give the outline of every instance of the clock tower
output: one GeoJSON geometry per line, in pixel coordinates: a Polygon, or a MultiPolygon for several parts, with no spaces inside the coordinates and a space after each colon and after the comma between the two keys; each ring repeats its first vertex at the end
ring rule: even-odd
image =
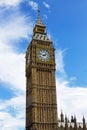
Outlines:
{"type": "Polygon", "coordinates": [[[40,10],[38,10],[38,15],[37,19],[36,24],[33,30],[33,34],[32,39],[27,49],[26,54],[26,130],[56,130],[58,126],[57,111],[56,92],[55,73],[55,49],[54,49],[52,41],[48,38],[46,31],[46,27],[43,23],[40,16],[40,10]]]}

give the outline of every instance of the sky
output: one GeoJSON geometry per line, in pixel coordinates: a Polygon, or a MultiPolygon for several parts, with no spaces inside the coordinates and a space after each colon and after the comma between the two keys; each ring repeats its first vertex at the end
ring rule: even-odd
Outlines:
{"type": "Polygon", "coordinates": [[[58,116],[60,116],[61,109],[65,113],[70,120],[71,115],[76,115],[78,122],[82,122],[82,118],[84,114],[87,122],[87,101],[86,103],[87,95],[87,1],[77,0],[40,0],[42,1],[36,0],[0,0],[0,130],[24,130],[25,126],[25,109],[26,105],[25,102],[26,96],[25,92],[26,88],[25,69],[25,53],[30,41],[31,41],[32,37],[33,28],[34,28],[37,17],[37,11],[38,7],[40,8],[41,16],[43,22],[46,26],[47,34],[53,42],[54,46],[56,49],[55,54],[56,52],[56,82],[57,94],[58,116]]]}

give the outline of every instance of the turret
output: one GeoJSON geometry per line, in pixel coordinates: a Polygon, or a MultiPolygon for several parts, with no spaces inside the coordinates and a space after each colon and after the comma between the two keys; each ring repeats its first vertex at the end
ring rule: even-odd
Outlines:
{"type": "Polygon", "coordinates": [[[86,130],[86,127],[84,115],[83,117],[83,130],[86,130]]]}
{"type": "Polygon", "coordinates": [[[65,117],[65,130],[68,130],[68,122],[66,114],[65,117]]]}
{"type": "Polygon", "coordinates": [[[74,119],[72,115],[71,117],[71,123],[75,122],[74,121],[74,119]]]}
{"type": "Polygon", "coordinates": [[[74,116],[74,130],[77,130],[77,123],[76,116],[74,116]]]}
{"type": "Polygon", "coordinates": [[[85,124],[85,119],[83,115],[83,124],[85,124]]]}
{"type": "Polygon", "coordinates": [[[64,122],[64,116],[62,110],[61,111],[61,115],[60,113],[61,121],[62,122],[64,122]]]}

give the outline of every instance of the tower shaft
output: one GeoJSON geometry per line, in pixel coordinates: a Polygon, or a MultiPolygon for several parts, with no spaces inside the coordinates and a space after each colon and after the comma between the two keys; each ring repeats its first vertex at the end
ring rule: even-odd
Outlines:
{"type": "Polygon", "coordinates": [[[26,54],[26,130],[54,130],[58,127],[57,118],[57,109],[56,96],[56,92],[55,73],[55,49],[54,49],[52,41],[48,38],[46,32],[46,28],[42,21],[40,17],[40,11],[37,19],[35,27],[33,31],[33,37],[27,49],[26,54]]]}

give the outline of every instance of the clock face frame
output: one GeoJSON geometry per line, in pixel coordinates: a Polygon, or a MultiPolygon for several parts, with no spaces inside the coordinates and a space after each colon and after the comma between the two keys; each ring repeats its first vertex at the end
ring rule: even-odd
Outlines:
{"type": "Polygon", "coordinates": [[[42,49],[38,51],[38,56],[40,60],[44,61],[48,61],[50,59],[50,55],[48,51],[44,49],[42,49]]]}

